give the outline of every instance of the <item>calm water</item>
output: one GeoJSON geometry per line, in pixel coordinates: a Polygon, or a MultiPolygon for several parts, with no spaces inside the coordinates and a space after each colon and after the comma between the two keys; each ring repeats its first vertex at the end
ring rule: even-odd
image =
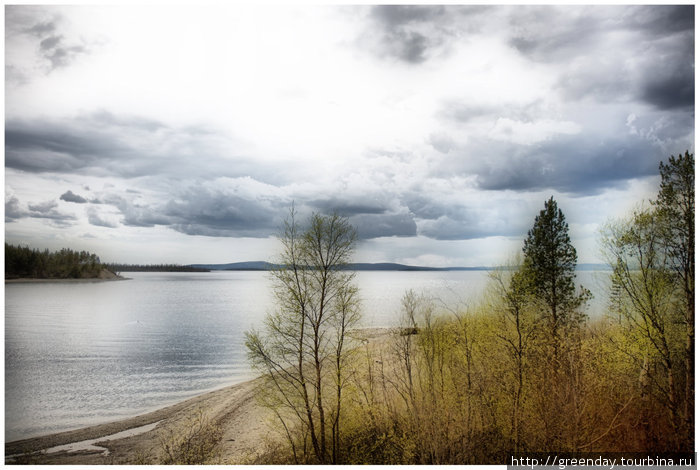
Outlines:
{"type": "MultiPolygon", "coordinates": [[[[263,272],[214,272],[210,273],[127,273],[131,280],[115,282],[59,284],[7,284],[5,288],[5,441],[70,429],[131,416],[191,397],[207,390],[242,381],[252,376],[245,359],[243,331],[260,325],[264,316],[273,306],[268,294],[270,278],[263,272]]],[[[357,279],[363,301],[366,326],[393,326],[404,291],[411,288],[441,299],[452,306],[474,303],[486,283],[486,272],[361,272],[357,279]]],[[[582,281],[594,292],[601,291],[595,273],[582,273],[582,281]]]]}

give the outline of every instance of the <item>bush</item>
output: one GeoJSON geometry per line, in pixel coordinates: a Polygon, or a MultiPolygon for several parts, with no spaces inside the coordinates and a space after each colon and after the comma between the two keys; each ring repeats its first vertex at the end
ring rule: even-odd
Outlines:
{"type": "Polygon", "coordinates": [[[162,452],[159,463],[169,465],[215,464],[221,459],[221,440],[223,433],[220,427],[206,416],[202,410],[198,410],[188,417],[185,424],[171,429],[159,437],[162,452]]]}

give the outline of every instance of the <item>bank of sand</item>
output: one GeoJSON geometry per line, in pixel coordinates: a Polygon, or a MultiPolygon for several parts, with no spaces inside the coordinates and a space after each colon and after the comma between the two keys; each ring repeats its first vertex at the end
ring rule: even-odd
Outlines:
{"type": "MultiPolygon", "coordinates": [[[[6,463],[93,465],[98,464],[130,464],[143,463],[143,457],[156,457],[161,451],[160,437],[181,426],[200,410],[222,428],[222,464],[256,463],[256,458],[269,447],[281,442],[283,438],[272,424],[275,418],[270,411],[257,403],[255,393],[262,380],[258,378],[249,381],[219,389],[155,411],[127,419],[80,429],[6,443],[5,449],[6,463]],[[115,434],[141,427],[147,430],[136,435],[103,441],[103,439],[115,434]],[[64,449],[56,452],[40,452],[58,446],[77,443],[72,451],[64,449]],[[85,441],[91,441],[92,445],[86,445],[85,441]]],[[[389,329],[367,329],[362,331],[362,336],[368,340],[372,347],[383,347],[390,335],[389,329]]]]}

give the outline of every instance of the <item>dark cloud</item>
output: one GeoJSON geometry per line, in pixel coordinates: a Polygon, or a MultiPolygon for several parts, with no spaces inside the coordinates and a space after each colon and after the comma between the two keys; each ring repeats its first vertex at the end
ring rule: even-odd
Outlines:
{"type": "Polygon", "coordinates": [[[79,195],[73,193],[73,192],[69,190],[60,196],[60,200],[61,200],[74,203],[83,204],[88,202],[87,199],[86,199],[79,195]]]}
{"type": "Polygon", "coordinates": [[[641,100],[662,109],[687,108],[694,104],[694,5],[678,5],[629,6],[566,7],[538,6],[513,8],[510,13],[510,45],[531,60],[561,65],[559,88],[568,100],[592,99],[608,102],[625,102],[641,100]]]}
{"type": "Polygon", "coordinates": [[[260,237],[266,237],[275,232],[279,226],[283,209],[280,201],[268,200],[257,198],[247,198],[221,191],[202,189],[190,189],[178,200],[172,200],[167,203],[164,209],[164,215],[171,220],[170,228],[191,235],[260,237]]]}
{"type": "Polygon", "coordinates": [[[178,128],[171,128],[157,121],[136,116],[117,116],[105,111],[101,111],[60,120],[36,119],[31,121],[11,119],[6,122],[5,139],[6,167],[34,173],[68,173],[104,176],[108,175],[130,178],[158,174],[170,174],[178,176],[223,175],[237,175],[256,169],[263,172],[252,159],[239,159],[234,166],[223,151],[223,144],[229,144],[226,137],[210,130],[193,126],[178,128]],[[207,156],[208,165],[201,165],[196,162],[201,155],[207,156]]]}
{"type": "Polygon", "coordinates": [[[370,44],[365,42],[365,46],[380,56],[393,58],[409,64],[421,64],[446,47],[450,39],[460,34],[477,29],[480,22],[478,16],[488,11],[491,7],[476,6],[395,5],[379,5],[371,8],[369,17],[374,27],[367,35],[375,40],[370,44]]]}
{"type": "MultiPolygon", "coordinates": [[[[148,227],[163,226],[185,234],[215,237],[245,237],[264,238],[277,234],[291,203],[291,198],[264,193],[243,195],[233,180],[230,185],[211,188],[200,185],[191,185],[185,189],[174,188],[166,204],[145,204],[135,202],[133,195],[112,193],[99,196],[102,203],[117,208],[121,216],[121,223],[126,226],[148,227]]],[[[298,198],[296,205],[302,218],[315,211],[325,214],[336,212],[347,217],[358,230],[358,236],[363,239],[396,236],[416,236],[416,223],[408,213],[391,212],[382,204],[367,205],[360,200],[356,203],[339,199],[311,199],[307,201],[298,198]]],[[[97,220],[97,212],[92,212],[91,224],[107,226],[104,218],[97,220]]]]}
{"type": "MultiPolygon", "coordinates": [[[[415,236],[417,228],[414,220],[408,212],[397,212],[395,205],[396,195],[389,192],[381,192],[373,190],[367,190],[358,195],[342,194],[330,198],[312,199],[304,203],[313,209],[325,214],[334,213],[348,217],[350,222],[357,228],[359,238],[364,239],[395,236],[400,237],[415,236]]],[[[357,192],[359,188],[351,188],[357,192]]]]}
{"type": "Polygon", "coordinates": [[[694,94],[694,71],[691,65],[684,70],[677,70],[673,73],[664,77],[652,77],[643,87],[641,91],[641,97],[646,101],[656,106],[661,109],[670,109],[677,108],[692,107],[695,101],[694,94]]]}
{"type": "Polygon", "coordinates": [[[655,42],[645,56],[644,69],[640,75],[641,81],[638,94],[641,99],[663,110],[670,110],[678,108],[692,108],[694,104],[694,88],[695,82],[694,63],[694,34],[685,34],[660,40],[655,42]]]}
{"type": "Polygon", "coordinates": [[[386,204],[381,201],[361,197],[345,200],[339,198],[321,199],[312,200],[308,202],[309,205],[323,213],[337,213],[343,216],[350,216],[360,214],[384,214],[387,210],[386,204]]]}
{"type": "Polygon", "coordinates": [[[416,22],[422,22],[433,21],[444,15],[446,10],[444,6],[414,5],[380,5],[372,8],[372,16],[381,22],[391,27],[399,26],[416,22]]]}
{"type": "MultiPolygon", "coordinates": [[[[492,139],[485,136],[473,137],[466,143],[455,146],[431,169],[436,178],[447,178],[456,175],[472,178],[479,189],[494,191],[537,191],[547,189],[577,195],[593,195],[610,188],[625,187],[629,180],[657,175],[659,161],[693,146],[694,116],[687,112],[668,112],[651,110],[639,116],[628,115],[624,126],[625,115],[604,117],[610,123],[605,132],[601,132],[606,126],[582,122],[579,133],[543,135],[542,140],[521,144],[511,141],[507,135],[492,139]],[[599,130],[590,129],[598,125],[599,130]]],[[[422,207],[419,201],[413,201],[409,208],[420,217],[433,218],[440,215],[426,212],[433,206],[422,207]]],[[[437,145],[436,150],[441,151],[442,147],[437,145]]]]}
{"type": "Polygon", "coordinates": [[[399,58],[404,61],[412,63],[420,63],[426,60],[426,52],[430,45],[427,37],[417,32],[397,32],[391,41],[395,46],[393,53],[399,58]]]}
{"type": "Polygon", "coordinates": [[[32,172],[65,172],[70,173],[92,168],[104,168],[105,158],[109,156],[118,156],[127,151],[128,147],[109,135],[96,129],[88,130],[56,122],[42,120],[31,122],[9,120],[6,124],[5,133],[6,167],[32,172]]]}
{"type": "Polygon", "coordinates": [[[619,187],[626,184],[630,179],[655,175],[658,171],[659,150],[648,142],[641,139],[606,139],[598,141],[585,139],[578,136],[563,136],[537,145],[513,148],[512,152],[493,159],[480,161],[476,170],[478,187],[487,190],[502,190],[529,191],[552,189],[565,193],[580,194],[596,194],[607,188],[619,187]]]}
{"type": "Polygon", "coordinates": [[[676,32],[694,31],[694,5],[663,5],[663,7],[648,5],[632,6],[626,16],[627,23],[631,28],[638,29],[648,33],[660,35],[667,35],[676,32]]]}
{"type": "Polygon", "coordinates": [[[27,215],[26,211],[22,210],[20,206],[20,203],[17,197],[13,196],[6,200],[5,205],[5,222],[8,223],[13,222],[26,216],[27,215]]]}
{"type": "MultiPolygon", "coordinates": [[[[287,202],[264,195],[246,197],[236,194],[236,186],[232,183],[231,188],[221,189],[212,189],[193,185],[184,189],[173,187],[171,194],[163,194],[162,197],[169,198],[168,202],[148,204],[136,201],[133,193],[118,194],[114,193],[100,195],[100,200],[106,205],[112,206],[119,210],[122,224],[126,226],[143,227],[163,226],[190,235],[200,235],[218,237],[240,236],[245,237],[267,237],[276,233],[287,206],[287,202]]],[[[89,213],[92,225],[113,226],[117,223],[100,216],[96,210],[89,213]]]]}
{"type": "Polygon", "coordinates": [[[353,216],[349,218],[350,223],[357,229],[358,237],[362,239],[368,239],[382,237],[407,237],[416,236],[417,232],[417,227],[413,218],[408,214],[363,214],[353,216]]]}

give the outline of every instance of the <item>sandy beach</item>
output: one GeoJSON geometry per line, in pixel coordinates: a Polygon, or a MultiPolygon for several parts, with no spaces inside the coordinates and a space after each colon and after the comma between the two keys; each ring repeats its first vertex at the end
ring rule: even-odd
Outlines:
{"type": "Polygon", "coordinates": [[[55,434],[5,443],[6,463],[61,464],[130,464],[139,463],[139,457],[156,455],[160,448],[159,436],[179,426],[200,409],[225,432],[221,443],[224,463],[244,463],[254,459],[256,451],[262,448],[261,443],[277,437],[269,425],[268,411],[257,404],[253,394],[260,378],[213,391],[156,411],[123,420],[55,434]],[[107,440],[103,438],[132,429],[150,425],[151,429],[133,436],[107,440]],[[64,450],[45,452],[54,447],[83,442],[94,441],[94,446],[78,446],[72,451],[64,450]]]}
{"type": "MultiPolygon", "coordinates": [[[[200,410],[223,431],[221,464],[243,464],[257,463],[256,458],[267,448],[281,442],[283,436],[270,424],[275,422],[271,412],[258,404],[255,398],[255,392],[262,379],[258,378],[215,390],[157,410],[127,419],[49,435],[9,442],[5,446],[5,463],[93,465],[100,464],[135,464],[146,463],[142,459],[156,456],[161,450],[161,437],[178,428],[200,410]],[[134,430],[135,435],[127,435],[129,430],[134,430]]],[[[389,337],[390,329],[366,329],[361,334],[376,347],[389,337]]]]}

